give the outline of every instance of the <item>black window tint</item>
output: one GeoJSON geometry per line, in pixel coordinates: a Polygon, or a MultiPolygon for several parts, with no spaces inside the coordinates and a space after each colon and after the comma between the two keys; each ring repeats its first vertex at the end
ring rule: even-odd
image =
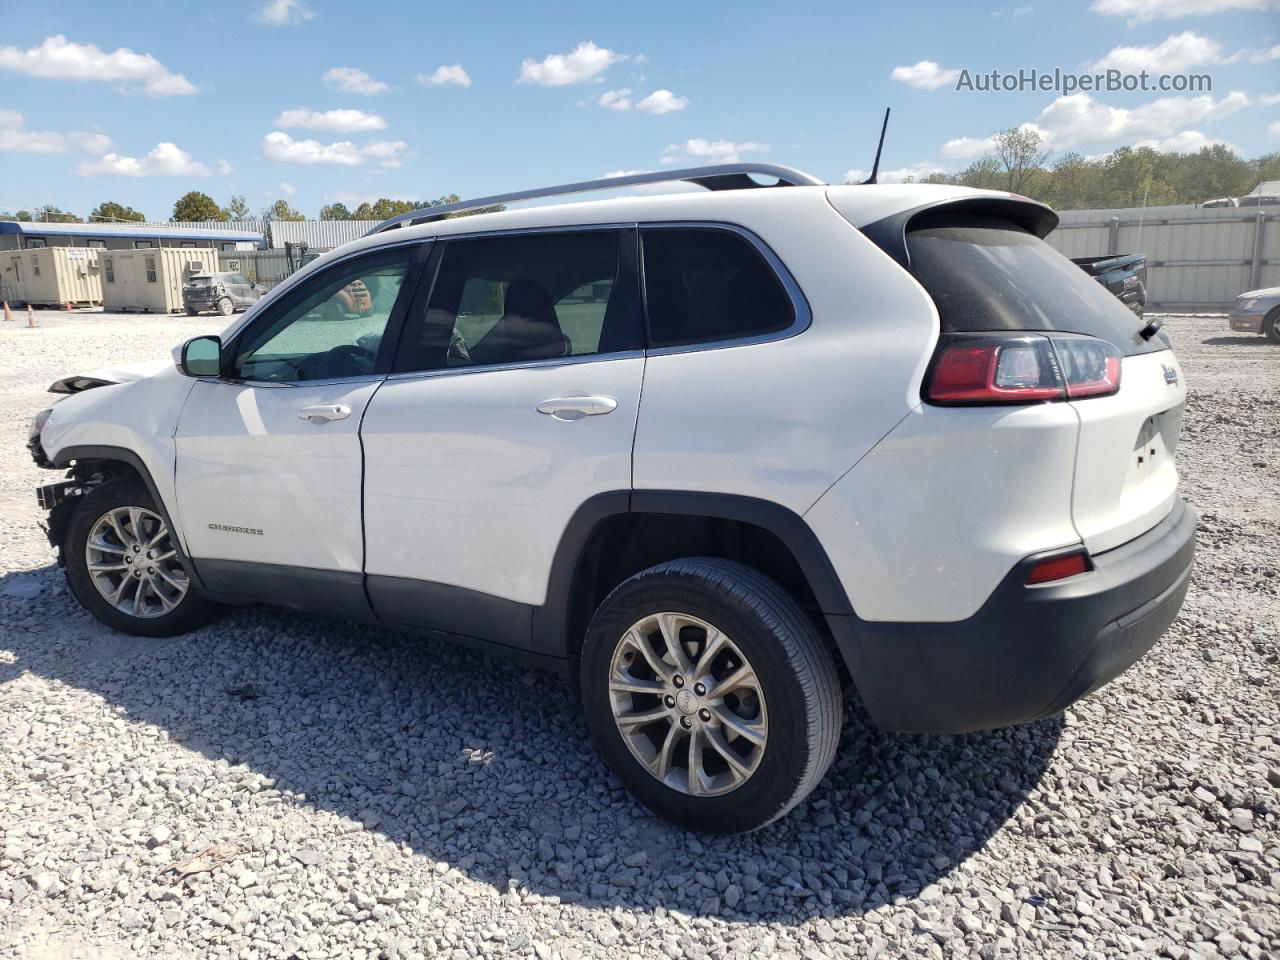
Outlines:
{"type": "Polygon", "coordinates": [[[942,332],[997,331],[1053,331],[1085,334],[1108,340],[1129,355],[1166,349],[1169,343],[1160,335],[1146,341],[1137,334],[1144,324],[1091,276],[1036,236],[1008,222],[994,218],[968,217],[935,223],[907,232],[911,271],[931,295],[939,310],[942,332]]]}
{"type": "Polygon", "coordinates": [[[448,242],[432,290],[416,356],[407,357],[399,369],[418,370],[514,363],[637,349],[643,344],[639,303],[632,271],[619,269],[623,232],[606,230],[577,233],[551,233],[455,240],[448,242]]]}
{"type": "Polygon", "coordinates": [[[727,230],[662,228],[643,231],[644,276],[650,344],[656,347],[740,338],[780,331],[789,328],[795,320],[794,305],[771,266],[753,244],[741,235],[727,230]]]}

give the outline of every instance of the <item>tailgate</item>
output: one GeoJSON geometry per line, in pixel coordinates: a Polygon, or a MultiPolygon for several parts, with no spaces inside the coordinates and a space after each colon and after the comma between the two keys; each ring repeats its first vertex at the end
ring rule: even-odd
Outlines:
{"type": "Polygon", "coordinates": [[[1111,396],[1069,401],[1081,419],[1072,498],[1073,521],[1088,550],[1095,554],[1127,542],[1151,528],[1167,515],[1178,495],[1174,453],[1181,427],[1186,391],[1180,367],[1171,349],[1124,358],[1119,392],[1111,396]]]}

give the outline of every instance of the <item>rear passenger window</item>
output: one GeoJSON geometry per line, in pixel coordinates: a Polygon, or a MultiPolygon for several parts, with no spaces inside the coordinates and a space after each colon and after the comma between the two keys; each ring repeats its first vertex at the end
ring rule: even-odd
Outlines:
{"type": "Polygon", "coordinates": [[[654,228],[643,230],[644,277],[650,345],[659,347],[743,338],[785,330],[795,322],[795,307],[775,272],[757,248],[743,236],[727,230],[708,228],[654,228]]]}
{"type": "Polygon", "coordinates": [[[639,300],[631,270],[620,270],[621,231],[606,230],[575,233],[545,233],[448,241],[433,287],[416,358],[408,358],[399,368],[417,370],[519,363],[638,349],[643,345],[639,300]]]}

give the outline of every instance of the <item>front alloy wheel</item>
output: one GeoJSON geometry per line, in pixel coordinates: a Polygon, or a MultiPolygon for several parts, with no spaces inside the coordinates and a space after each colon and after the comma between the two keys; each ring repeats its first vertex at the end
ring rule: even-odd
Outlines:
{"type": "Polygon", "coordinates": [[[103,514],[91,528],[85,547],[86,562],[91,581],[103,598],[118,610],[133,617],[153,618],[174,610],[186,596],[190,587],[190,580],[178,557],[167,526],[158,514],[144,507],[128,506],[111,509],[103,514]]]}
{"type": "Polygon", "coordinates": [[[676,612],[659,612],[632,624],[617,644],[610,669],[610,699],[616,726],[631,752],[653,776],[671,788],[692,796],[714,796],[734,790],[755,773],[766,748],[768,720],[763,691],[753,669],[741,651],[725,633],[703,619],[676,612]]]}
{"type": "Polygon", "coordinates": [[[197,593],[163,513],[140,480],[121,478],[99,484],[78,499],[63,536],[62,551],[68,584],[79,603],[99,621],[127,633],[153,637],[170,636],[192,630],[207,620],[215,605],[197,593]]]}

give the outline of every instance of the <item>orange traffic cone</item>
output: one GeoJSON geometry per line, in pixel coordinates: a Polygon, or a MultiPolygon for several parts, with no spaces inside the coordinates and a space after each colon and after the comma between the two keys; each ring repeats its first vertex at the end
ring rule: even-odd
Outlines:
{"type": "Polygon", "coordinates": [[[27,310],[27,322],[28,327],[36,327],[38,325],[35,319],[34,312],[32,306],[28,303],[27,310]]]}
{"type": "Polygon", "coordinates": [[[72,309],[71,303],[68,301],[64,303],[64,308],[66,312],[71,313],[72,309]]]}
{"type": "Polygon", "coordinates": [[[12,322],[13,318],[8,301],[3,301],[3,319],[8,322],[12,322]]]}

